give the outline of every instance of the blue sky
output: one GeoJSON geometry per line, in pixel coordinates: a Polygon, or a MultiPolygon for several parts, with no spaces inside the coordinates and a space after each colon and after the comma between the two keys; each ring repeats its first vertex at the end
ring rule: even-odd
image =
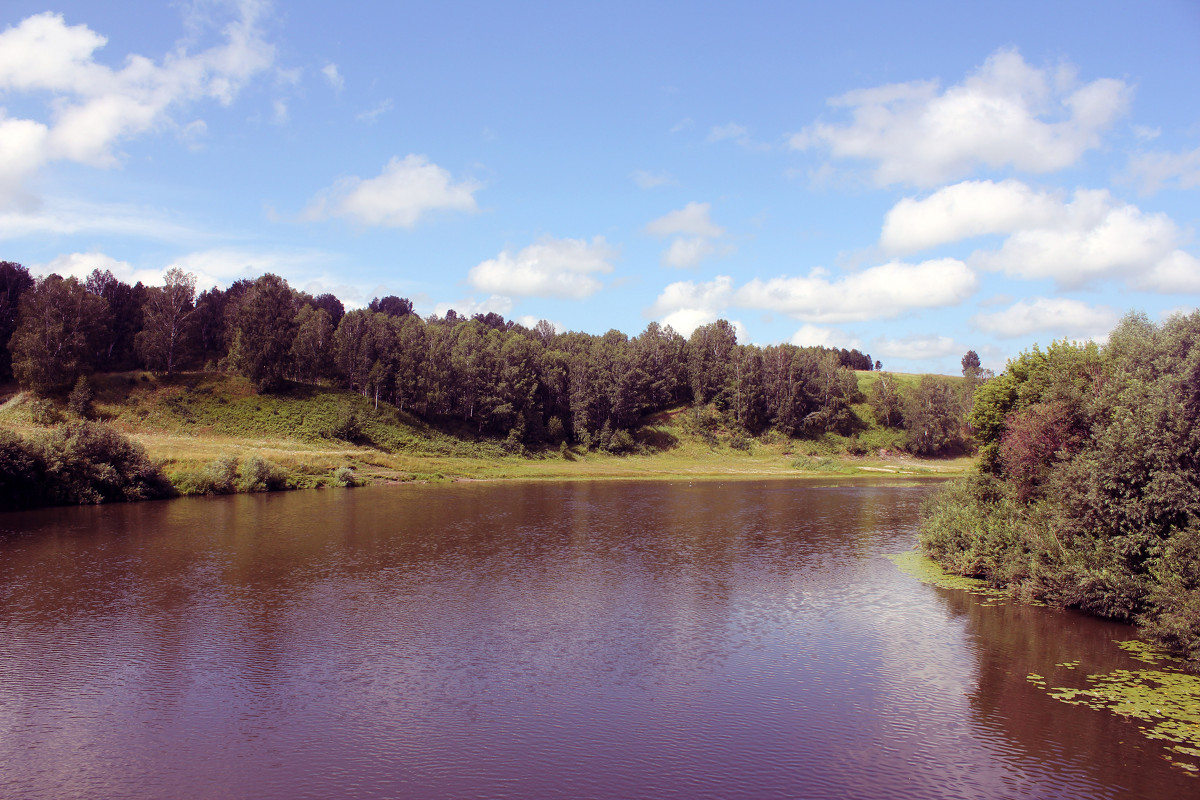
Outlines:
{"type": "Polygon", "coordinates": [[[170,266],[194,273],[201,288],[273,272],[311,293],[333,292],[352,308],[386,293],[409,297],[421,314],[492,311],[529,323],[545,317],[563,329],[638,333],[653,319],[685,332],[720,317],[734,321],[741,341],[859,347],[893,370],[955,373],[967,348],[994,369],[1035,342],[1101,337],[1131,308],[1157,318],[1200,306],[1200,5],[1194,2],[824,3],[475,3],[59,2],[7,0],[0,12],[0,257],[45,273],[86,275],[97,267],[156,285],[170,266]]]}

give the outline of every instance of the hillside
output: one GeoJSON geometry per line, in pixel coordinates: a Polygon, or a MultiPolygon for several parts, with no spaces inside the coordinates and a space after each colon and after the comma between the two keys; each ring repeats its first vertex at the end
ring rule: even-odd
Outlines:
{"type": "MultiPolygon", "coordinates": [[[[727,429],[711,410],[680,407],[646,417],[633,432],[633,448],[621,455],[562,445],[531,451],[519,446],[506,449],[504,440],[480,437],[452,420],[438,427],[347,390],[292,384],[273,394],[259,394],[247,378],[221,373],[185,373],[167,378],[142,371],[93,375],[94,417],[138,442],[182,494],[212,491],[211,475],[257,458],[276,466],[286,478],[276,484],[300,488],[344,483],[349,467],[356,482],[521,478],[579,479],[657,477],[767,477],[835,475],[939,475],[963,473],[971,459],[920,460],[895,449],[905,433],[877,426],[866,402],[855,407],[860,430],[851,437],[827,434],[815,440],[792,439],[771,432],[754,439],[727,429]]],[[[0,425],[29,440],[74,418],[63,400],[38,400],[10,385],[0,406],[0,425]]],[[[859,373],[859,382],[869,390],[873,373],[859,373]]]]}

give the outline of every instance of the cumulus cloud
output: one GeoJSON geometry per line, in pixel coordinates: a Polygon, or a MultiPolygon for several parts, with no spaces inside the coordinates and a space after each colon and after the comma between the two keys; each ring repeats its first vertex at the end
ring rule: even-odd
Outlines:
{"type": "MultiPolygon", "coordinates": [[[[724,229],[713,223],[709,215],[711,207],[709,203],[689,202],[684,208],[673,211],[649,223],[645,229],[647,233],[660,237],[675,236],[661,258],[661,263],[666,266],[681,268],[695,267],[705,258],[717,253],[719,248],[711,241],[724,235],[724,229]]],[[[727,246],[720,250],[727,253],[731,248],[727,246]]]]}
{"type": "Polygon", "coordinates": [[[1120,318],[1119,312],[1109,306],[1092,306],[1080,301],[1071,299],[1039,297],[1020,301],[1006,309],[975,315],[970,321],[976,328],[1003,338],[1014,338],[1036,333],[1044,333],[1054,336],[1081,339],[1098,339],[1104,337],[1113,328],[1120,318]]]}
{"type": "Polygon", "coordinates": [[[610,273],[613,268],[609,261],[616,257],[616,251],[609,247],[602,236],[596,236],[590,243],[586,240],[545,238],[516,252],[505,250],[495,258],[483,262],[472,268],[468,275],[468,282],[478,290],[507,295],[553,297],[580,299],[593,295],[604,286],[595,275],[610,273]]]}
{"type": "Polygon", "coordinates": [[[24,180],[52,161],[71,161],[99,167],[113,166],[118,160],[112,149],[119,142],[170,124],[171,110],[204,98],[228,105],[249,80],[270,66],[275,52],[259,32],[260,4],[247,1],[240,4],[238,17],[223,28],[223,43],[193,54],[182,44],[158,62],[139,55],[127,55],[123,67],[117,70],[96,61],[94,55],[108,40],[85,25],[68,25],[61,14],[47,12],[29,17],[0,33],[0,93],[32,93],[46,98],[44,119],[13,118],[0,108],[0,196],[18,197],[24,180]]]}
{"type": "Polygon", "coordinates": [[[796,331],[789,340],[792,344],[802,347],[856,347],[857,343],[850,340],[843,332],[833,328],[823,327],[809,324],[805,324],[796,331]]]}
{"type": "Polygon", "coordinates": [[[343,217],[363,225],[412,228],[426,213],[444,210],[474,212],[477,208],[473,193],[481,188],[480,184],[467,180],[456,183],[448,171],[428,161],[425,156],[411,154],[402,159],[393,156],[378,177],[365,180],[357,177],[343,178],[316,196],[302,215],[302,219],[317,220],[332,217],[343,217]]]}
{"type": "Polygon", "coordinates": [[[933,334],[934,335],[912,335],[900,338],[881,337],[874,340],[871,350],[883,358],[907,360],[929,360],[941,358],[963,352],[964,348],[951,337],[933,334]]]}
{"type": "Polygon", "coordinates": [[[694,237],[687,238],[677,238],[673,240],[668,248],[661,256],[661,263],[666,266],[678,268],[689,268],[697,266],[704,259],[714,254],[716,249],[712,242],[702,238],[694,237]]]}
{"type": "Polygon", "coordinates": [[[964,263],[955,259],[938,259],[915,264],[892,262],[847,275],[839,279],[831,279],[826,269],[814,269],[805,277],[779,277],[765,281],[755,278],[739,289],[731,300],[738,306],[779,312],[811,322],[830,323],[894,318],[914,309],[936,308],[954,305],[967,299],[977,288],[978,278],[964,263]]]}
{"type": "Polygon", "coordinates": [[[716,321],[728,304],[733,292],[733,279],[728,276],[717,276],[714,280],[707,282],[680,281],[670,284],[661,292],[653,306],[647,311],[647,315],[673,328],[686,337],[699,326],[716,321]]]}
{"type": "Polygon", "coordinates": [[[1200,187],[1200,147],[1188,152],[1181,153],[1159,152],[1142,153],[1132,158],[1128,170],[1128,177],[1138,184],[1143,194],[1152,194],[1164,188],[1189,189],[1200,187]]]}
{"type": "Polygon", "coordinates": [[[1052,278],[1064,287],[1078,287],[1102,279],[1120,279],[1135,288],[1167,293],[1200,290],[1200,261],[1184,249],[1190,236],[1163,213],[1148,213],[1114,198],[1107,190],[1077,190],[1069,201],[1055,193],[1037,191],[1016,180],[996,181],[966,181],[943,188],[923,199],[903,198],[886,214],[879,246],[889,253],[905,254],[985,234],[1006,235],[998,249],[976,251],[968,261],[973,268],[1004,272],[1010,276],[1031,279],[1052,278]]]}
{"type": "Polygon", "coordinates": [[[1145,213],[1133,205],[1118,202],[1107,190],[1077,190],[1069,203],[1041,203],[1035,212],[1044,218],[1026,220],[1027,227],[1015,229],[997,250],[976,252],[970,259],[971,266],[1028,279],[1052,278],[1062,287],[1078,287],[1103,278],[1122,279],[1133,287],[1162,292],[1193,291],[1200,285],[1196,258],[1181,249],[1188,237],[1165,213],[1145,213]]]}
{"type": "Polygon", "coordinates": [[[793,149],[823,148],[836,158],[854,158],[877,162],[873,177],[880,186],[901,183],[932,186],[969,175],[982,166],[997,168],[1008,166],[1035,173],[1048,173],[1073,165],[1088,150],[1099,146],[1102,134],[1128,109],[1132,89],[1121,80],[1101,79],[1076,87],[1071,68],[1064,66],[1053,73],[1029,66],[1015,49],[1001,49],[990,56],[980,68],[961,83],[942,90],[937,81],[920,81],[853,91],[828,101],[833,108],[848,110],[850,121],[843,124],[818,122],[789,138],[793,149]]]}
{"type": "Polygon", "coordinates": [[[1062,201],[1047,193],[1035,191],[1023,183],[1011,179],[1000,182],[985,181],[967,181],[942,188],[924,199],[903,198],[886,214],[880,240],[881,249],[892,254],[903,255],[972,237],[989,234],[1005,234],[1024,228],[1036,227],[1063,217],[1062,201]]]}

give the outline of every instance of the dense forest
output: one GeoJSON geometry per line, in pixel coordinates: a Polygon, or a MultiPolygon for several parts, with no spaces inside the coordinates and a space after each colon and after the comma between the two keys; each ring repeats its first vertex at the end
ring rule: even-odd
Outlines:
{"type": "Polygon", "coordinates": [[[422,319],[404,297],[375,298],[367,308],[348,311],[334,295],[309,296],[272,274],[196,293],[195,277],[172,268],[161,287],[130,286],[97,269],[86,281],[52,275],[34,280],[22,266],[3,261],[0,274],[0,382],[14,376],[22,387],[42,396],[64,395],[90,372],[146,369],[168,374],[182,370],[228,371],[245,375],[263,392],[277,392],[295,383],[341,386],[431,422],[505,440],[512,450],[564,443],[622,453],[634,446],[630,433],[648,413],[688,403],[722,425],[756,436],[770,430],[801,437],[851,433],[862,424],[851,405],[869,399],[881,425],[908,431],[908,448],[925,456],[951,452],[964,447],[962,418],[970,395],[946,380],[931,378],[909,391],[884,372],[869,398],[861,397],[854,371],[881,367],[858,349],[738,344],[733,327],[724,319],[698,328],[687,338],[653,321],[636,337],[612,330],[601,336],[556,330],[545,320],[530,329],[491,313],[466,318],[453,312],[422,319]]]}
{"type": "Polygon", "coordinates": [[[962,574],[978,576],[1030,598],[1139,624],[1155,639],[1187,657],[1192,667],[1200,670],[1200,311],[1156,325],[1138,313],[1125,318],[1104,344],[1057,342],[1045,349],[1035,348],[1010,361],[1005,372],[979,387],[969,419],[981,448],[977,473],[943,492],[925,510],[920,544],[934,559],[962,574]]]}

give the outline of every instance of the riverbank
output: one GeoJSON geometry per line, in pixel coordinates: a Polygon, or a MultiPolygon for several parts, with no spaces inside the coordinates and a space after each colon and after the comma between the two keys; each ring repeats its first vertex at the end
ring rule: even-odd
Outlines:
{"type": "MultiPolygon", "coordinates": [[[[623,455],[562,444],[535,450],[473,435],[470,430],[437,428],[399,410],[338,389],[297,386],[278,394],[258,394],[244,378],[216,373],[191,373],[168,378],[137,372],[93,376],[94,397],[88,415],[136,442],[181,495],[261,489],[266,483],[238,480],[238,469],[251,462],[276,468],[275,488],[310,488],[335,485],[421,481],[534,479],[559,480],[705,478],[872,477],[950,477],[965,474],[973,459],[920,459],[888,446],[899,432],[864,425],[861,437],[825,436],[815,440],[790,439],[775,433],[752,439],[725,429],[692,425],[693,410],[682,407],[648,417],[634,433],[634,447],[623,455]]],[[[11,385],[0,398],[0,425],[29,441],[79,419],[61,402],[39,400],[11,385]]]]}

